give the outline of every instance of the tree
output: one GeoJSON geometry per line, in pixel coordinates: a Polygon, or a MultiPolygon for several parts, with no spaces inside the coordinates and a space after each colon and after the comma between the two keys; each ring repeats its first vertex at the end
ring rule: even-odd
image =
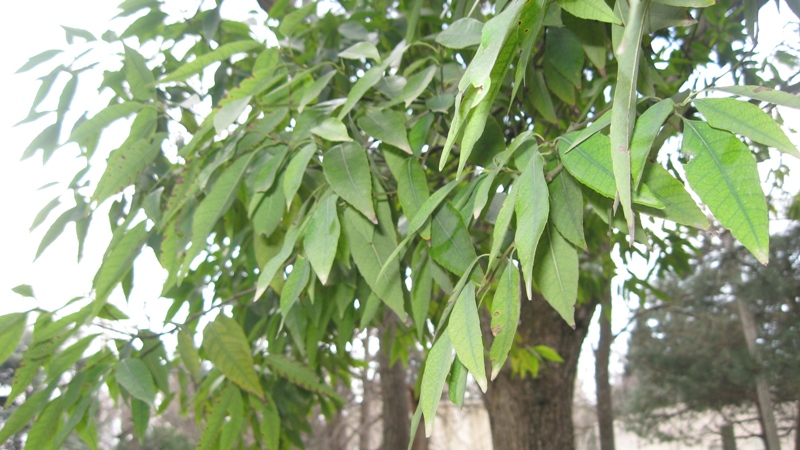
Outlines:
{"type": "MultiPolygon", "coordinates": [[[[774,411],[783,413],[783,433],[796,428],[796,414],[792,409],[798,400],[800,345],[798,341],[800,276],[798,261],[800,227],[794,225],[784,233],[773,237],[770,265],[762,266],[740,247],[726,248],[723,238],[708,237],[695,264],[695,274],[686,279],[666,279],[660,283],[663,291],[671,300],[667,302],[651,297],[645,304],[647,309],[637,317],[636,328],[632,334],[626,370],[633,384],[627,398],[628,422],[639,434],[664,439],[698,439],[698,429],[678,426],[698,414],[717,415],[723,425],[745,424],[758,414],[757,379],[763,377],[775,402],[774,411]],[[749,350],[740,315],[739,301],[743,303],[748,312],[754,317],[760,361],[754,358],[749,350]]],[[[765,447],[770,448],[765,431],[755,433],[765,439],[765,447]]]]}
{"type": "MultiPolygon", "coordinates": [[[[157,0],[126,0],[120,6],[124,32],[103,34],[115,54],[108,56],[93,34],[68,27],[69,52],[49,51],[33,57],[21,70],[31,70],[57,57],[64,60],[45,75],[28,119],[48,124],[23,154],[48,157],[65,146],[78,147],[87,166],[67,188],[75,203],[51,222],[38,254],[74,222],[81,252],[89,223],[106,203],[113,236],[93,283],[94,294],[59,312],[35,311],[3,321],[34,319],[33,336],[7,402],[15,402],[37,372],[48,372],[44,387],[28,398],[0,431],[0,442],[32,420],[74,429],[92,446],[93,426],[71,393],[87,398],[104,385],[131,409],[141,437],[151,416],[174,397],[166,378],[171,367],[180,371],[183,386],[197,385],[194,408],[205,424],[199,447],[229,447],[245,441],[273,449],[301,445],[311,410],[332,416],[342,400],[330,386],[350,383],[351,368],[360,364],[349,351],[355,328],[394,327],[392,353],[404,359],[416,340],[428,351],[412,431],[423,417],[428,433],[445,383],[455,403],[462,401],[468,371],[487,394],[496,446],[504,448],[572,448],[571,404],[578,350],[609,275],[602,261],[629,234],[628,252],[648,252],[643,217],[663,218],[683,226],[708,227],[705,215],[686,191],[687,183],[717,218],[764,264],[768,258],[768,215],[754,156],[767,159],[767,146],[798,156],[778,123],[781,119],[768,103],[800,108],[798,97],[772,88],[795,89],[777,70],[768,76],[742,48],[754,34],[758,4],[685,0],[598,2],[527,0],[480,2],[345,0],[335,3],[258,2],[271,16],[265,25],[226,20],[221,5],[201,5],[185,18],[168,15],[157,0]],[[118,285],[127,296],[136,283],[131,264],[146,247],[152,249],[169,275],[161,296],[171,302],[164,332],[139,331],[123,337],[72,339],[78,331],[97,323],[112,329],[127,316],[109,300],[118,285]],[[75,87],[98,59],[119,61],[121,68],[105,70],[100,90],[112,98],[104,109],[90,113],[70,110],[75,87]],[[699,68],[713,60],[742,86],[683,86],[699,68]],[[124,118],[130,133],[108,156],[105,172],[94,185],[88,169],[102,165],[108,126],[124,118]],[[683,161],[654,163],[664,141],[681,136],[683,161]],[[66,79],[55,112],[38,110],[57,78],[66,79]],[[60,376],[94,342],[100,345],[73,380],[60,376]],[[177,357],[171,358],[163,343],[167,335],[177,335],[177,357]],[[266,45],[255,33],[274,33],[280,45],[266,45]],[[548,365],[534,378],[540,359],[564,362],[548,365]],[[55,391],[61,401],[46,403],[55,391]]],[[[37,225],[59,206],[55,199],[41,212],[37,225]]],[[[3,343],[18,340],[17,331],[2,334],[3,343]]]]}

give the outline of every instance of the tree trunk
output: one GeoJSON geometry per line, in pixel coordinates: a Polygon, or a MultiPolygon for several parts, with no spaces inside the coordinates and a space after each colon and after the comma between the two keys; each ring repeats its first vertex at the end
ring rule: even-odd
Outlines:
{"type": "Polygon", "coordinates": [[[390,355],[391,347],[394,337],[396,315],[387,309],[387,313],[384,317],[385,321],[385,330],[381,337],[381,345],[378,355],[382,404],[383,440],[382,449],[391,450],[407,448],[410,438],[410,398],[406,382],[406,371],[401,360],[390,363],[390,355]]]}
{"type": "Polygon", "coordinates": [[[722,450],[736,450],[736,443],[733,425],[731,424],[722,425],[720,430],[722,441],[722,450]]]}
{"type": "Polygon", "coordinates": [[[577,308],[575,313],[576,329],[571,329],[552,307],[538,294],[529,302],[521,292],[521,323],[519,330],[524,346],[541,344],[554,348],[564,360],[563,364],[543,363],[538,378],[512,378],[509,363],[491,384],[484,399],[489,414],[494,450],[571,450],[575,448],[572,406],[578,358],[597,300],[592,301],[577,308]]]}
{"type": "Polygon", "coordinates": [[[612,395],[608,369],[612,343],[614,339],[611,324],[611,314],[610,291],[603,300],[599,322],[600,326],[600,337],[597,350],[595,352],[595,368],[597,413],[601,450],[615,450],[614,431],[614,423],[612,395]]]}
{"type": "MultiPolygon", "coordinates": [[[[371,412],[370,412],[373,388],[372,383],[368,378],[367,369],[362,370],[362,383],[363,389],[362,400],[360,406],[360,422],[358,430],[359,442],[359,450],[370,450],[371,412]]],[[[363,346],[365,350],[365,361],[368,365],[370,360],[369,345],[369,335],[363,341],[363,346]]]]}

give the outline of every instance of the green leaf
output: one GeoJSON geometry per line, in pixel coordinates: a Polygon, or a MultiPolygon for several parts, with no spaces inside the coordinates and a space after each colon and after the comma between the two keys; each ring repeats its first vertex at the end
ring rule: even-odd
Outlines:
{"type": "MultiPolygon", "coordinates": [[[[579,181],[593,190],[609,198],[615,198],[615,182],[612,167],[611,155],[608,150],[609,138],[602,134],[595,134],[579,145],[575,147],[570,151],[568,150],[572,143],[577,133],[571,133],[561,137],[558,144],[558,149],[565,168],[579,181]]],[[[663,204],[652,194],[646,185],[642,185],[633,197],[634,202],[654,208],[663,208],[663,204]]]]}
{"type": "Polygon", "coordinates": [[[583,226],[583,197],[580,188],[570,174],[562,170],[552,181],[549,185],[550,203],[550,214],[554,226],[568,241],[581,248],[586,248],[583,226]]]}
{"type": "Polygon", "coordinates": [[[300,25],[309,14],[316,10],[316,4],[312,3],[295,10],[285,16],[281,22],[278,31],[285,36],[292,36],[300,25]]]}
{"type": "Polygon", "coordinates": [[[150,417],[150,406],[146,403],[135,398],[131,400],[131,414],[135,433],[139,442],[144,441],[149,423],[150,417]]]}
{"type": "Polygon", "coordinates": [[[33,290],[31,286],[26,284],[22,284],[12,288],[12,291],[24,297],[35,298],[35,296],[33,290]]]}
{"type": "Polygon", "coordinates": [[[44,449],[49,447],[56,436],[54,432],[61,424],[61,416],[63,412],[63,397],[58,397],[49,402],[42,412],[36,419],[27,433],[25,444],[25,448],[32,449],[44,449]]]}
{"type": "Polygon", "coordinates": [[[534,260],[538,244],[546,225],[549,214],[549,199],[548,188],[544,175],[544,159],[537,150],[533,155],[514,186],[517,191],[515,206],[517,227],[514,240],[516,246],[526,290],[527,298],[532,298],[532,284],[534,260]]]}
{"type": "Polygon", "coordinates": [[[352,140],[349,135],[346,127],[342,122],[342,121],[333,117],[328,117],[319,124],[311,129],[311,133],[330,141],[339,142],[347,142],[352,140]]]}
{"type": "Polygon", "coordinates": [[[421,341],[427,328],[426,325],[430,304],[432,298],[433,280],[430,266],[431,262],[423,249],[423,244],[420,245],[414,255],[412,262],[412,274],[411,305],[412,315],[416,326],[418,339],[421,341]]]}
{"type": "Polygon", "coordinates": [[[60,197],[56,197],[42,208],[36,216],[29,229],[29,231],[33,231],[46,220],[50,213],[55,208],[60,205],[60,197]]]}
{"type": "Polygon", "coordinates": [[[490,250],[489,263],[489,271],[500,261],[499,256],[509,231],[512,219],[514,217],[517,194],[519,189],[514,186],[506,197],[496,219],[492,235],[492,245],[490,250]]]}
{"type": "Polygon", "coordinates": [[[622,25],[622,23],[609,6],[602,0],[558,0],[558,3],[564,10],[577,17],[589,20],[596,20],[602,22],[610,23],[618,25],[622,25]]]}
{"type": "Polygon", "coordinates": [[[387,110],[383,111],[372,112],[359,118],[358,123],[359,127],[368,135],[387,144],[394,146],[410,154],[413,153],[408,140],[405,124],[406,116],[402,113],[397,111],[387,110]]]}
{"type": "MultiPolygon", "coordinates": [[[[278,171],[281,167],[288,150],[288,146],[279,146],[279,148],[267,162],[259,169],[254,181],[253,186],[254,191],[259,192],[266,192],[272,187],[278,173],[278,171]]],[[[290,163],[291,164],[294,159],[294,157],[290,163]]]]}
{"type": "Polygon", "coordinates": [[[682,147],[682,154],[693,157],[691,161],[684,165],[687,179],[692,188],[720,222],[725,227],[763,264],[767,264],[769,257],[769,224],[766,201],[761,185],[755,159],[748,148],[735,136],[727,132],[715,130],[703,122],[684,120],[684,135],[682,147]]]}
{"type": "Polygon", "coordinates": [[[244,40],[221,45],[216,49],[208,53],[198,57],[192,61],[183,65],[157,82],[161,84],[172,82],[182,81],[200,72],[205,68],[215,62],[225,60],[238,53],[247,52],[264,45],[254,40],[244,40]]]}
{"type": "Polygon", "coordinates": [[[0,316],[0,365],[2,365],[16,350],[24,333],[27,323],[27,313],[13,313],[0,316]]]}
{"type": "Polygon", "coordinates": [[[142,109],[145,106],[141,103],[133,101],[112,105],[107,107],[91,118],[83,122],[73,130],[68,140],[86,146],[86,142],[99,135],[104,129],[117,120],[128,116],[142,109]]]}
{"type": "MultiPolygon", "coordinates": [[[[404,301],[399,263],[396,259],[390,261],[390,257],[397,246],[394,225],[389,211],[388,217],[382,217],[371,239],[367,238],[357,230],[370,226],[368,222],[352,208],[346,208],[344,213],[343,222],[344,230],[351,253],[358,269],[373,292],[404,320],[405,316],[403,305],[404,301]]],[[[380,209],[388,208],[387,204],[380,209]]],[[[382,216],[388,215],[383,212],[382,216]]],[[[381,203],[387,201],[383,199],[381,203]]]]}
{"type": "Polygon", "coordinates": [[[550,227],[546,227],[533,269],[533,276],[537,286],[545,298],[567,323],[571,327],[575,328],[574,312],[575,304],[577,300],[579,271],[577,250],[557,232],[550,227]]]}
{"type": "Polygon", "coordinates": [[[223,105],[216,113],[213,117],[213,122],[216,133],[219,134],[227,130],[229,126],[233,124],[240,117],[247,107],[252,97],[250,96],[246,96],[231,101],[223,105]]]}
{"type": "MultiPolygon", "coordinates": [[[[35,393],[31,396],[22,404],[18,407],[14,409],[10,416],[4,420],[3,427],[0,431],[0,445],[6,444],[8,439],[23,429],[38,414],[42,411],[49,402],[50,395],[55,387],[55,383],[52,383],[44,389],[35,393]]],[[[11,402],[11,397],[6,400],[11,402]]]]}
{"type": "Polygon", "coordinates": [[[53,358],[47,370],[47,381],[56,380],[66,371],[72,368],[75,363],[81,358],[86,350],[98,335],[94,334],[84,337],[53,358]]]}
{"type": "Polygon", "coordinates": [[[250,346],[242,329],[236,321],[220,313],[215,320],[207,325],[204,330],[202,346],[208,358],[220,372],[243,389],[263,399],[263,392],[258,375],[255,370],[250,346]]]}
{"type": "MultiPolygon", "coordinates": [[[[267,289],[272,282],[279,269],[281,269],[291,254],[298,238],[304,230],[307,223],[305,220],[302,225],[298,227],[294,226],[287,230],[281,250],[267,263],[259,275],[256,288],[256,292],[254,297],[254,301],[259,299],[267,289]]],[[[283,205],[282,200],[279,204],[283,205]]]]}
{"type": "MultiPolygon", "coordinates": [[[[547,32],[546,47],[548,60],[552,63],[555,68],[565,79],[569,81],[577,88],[581,88],[581,81],[584,62],[584,55],[581,42],[574,33],[565,28],[552,27],[548,27],[547,32]]],[[[589,4],[591,0],[580,0],[581,4],[589,4]]],[[[593,0],[597,2],[604,4],[603,0],[593,0]]]]}
{"type": "Polygon", "coordinates": [[[189,267],[196,256],[207,247],[207,238],[214,228],[218,220],[223,216],[235,199],[241,181],[255,152],[240,157],[222,173],[212,187],[209,193],[198,206],[194,214],[192,225],[192,244],[186,255],[182,270],[183,274],[188,273],[189,267]]]}
{"type": "Polygon", "coordinates": [[[318,78],[309,86],[305,88],[302,96],[298,104],[298,112],[301,113],[310,102],[318,97],[322,91],[328,84],[332,78],[336,75],[337,71],[333,70],[318,78]]]}
{"type": "Polygon", "coordinates": [[[234,445],[239,437],[240,431],[244,423],[244,404],[241,393],[238,389],[232,389],[233,394],[228,407],[229,419],[222,425],[219,448],[224,449],[235,448],[234,445]]]}
{"type": "Polygon", "coordinates": [[[370,170],[365,151],[356,143],[345,143],[334,147],[325,153],[323,160],[323,170],[326,178],[336,194],[354,207],[374,224],[378,223],[373,206],[370,170]]]}
{"type": "Polygon", "coordinates": [[[315,393],[325,396],[336,402],[342,402],[341,397],[329,386],[320,381],[320,377],[313,371],[309,368],[297,362],[277,354],[270,354],[264,358],[264,364],[278,375],[284,377],[292,383],[309,391],[315,393]]]}
{"type": "Polygon", "coordinates": [[[484,23],[471,18],[463,18],[455,21],[446,29],[436,36],[436,42],[445,47],[453,49],[461,49],[481,44],[481,33],[484,23]]]}
{"type": "Polygon", "coordinates": [[[143,362],[139,359],[130,358],[121,360],[115,372],[115,377],[118,383],[135,398],[147,403],[150,407],[154,407],[154,400],[156,392],[152,376],[143,362]]]}
{"type": "Polygon", "coordinates": [[[233,384],[229,384],[215,396],[210,413],[206,417],[206,422],[197,447],[200,450],[208,450],[220,448],[217,441],[234,396],[241,395],[233,384]]]}
{"type": "Polygon", "coordinates": [[[482,391],[486,392],[488,385],[485,370],[485,365],[483,356],[484,350],[480,325],[480,321],[476,304],[474,284],[468,282],[459,296],[451,313],[448,328],[448,333],[459,360],[472,374],[482,391]]]}
{"type": "Polygon", "coordinates": [[[545,360],[560,363],[564,362],[563,358],[553,348],[543,345],[537,345],[533,347],[534,351],[545,360]]]}
{"type": "Polygon", "coordinates": [[[146,222],[142,221],[133,228],[125,232],[123,237],[111,247],[107,254],[104,258],[100,268],[94,278],[93,283],[96,301],[101,304],[108,297],[115,286],[130,269],[146,240],[148,235],[146,228],[146,222]]]}
{"type": "Polygon", "coordinates": [[[800,96],[766,87],[747,85],[742,85],[738,86],[718,87],[709,87],[710,90],[726,92],[745,97],[774,104],[793,108],[800,109],[800,96]]]}
{"type": "Polygon", "coordinates": [[[141,174],[161,152],[162,139],[158,138],[151,139],[147,138],[139,140],[128,145],[124,145],[118,149],[111,152],[107,161],[107,166],[92,196],[92,200],[100,204],[109,197],[120,192],[126,187],[137,182],[141,174]]]}
{"type": "Polygon", "coordinates": [[[370,68],[351,88],[344,104],[337,117],[340,121],[344,118],[361,99],[363,95],[383,78],[383,73],[390,65],[395,63],[403,54],[408,47],[408,45],[405,41],[401,41],[383,61],[380,65],[370,68]]]}
{"type": "Polygon", "coordinates": [[[457,356],[456,356],[451,369],[448,386],[448,393],[450,400],[460,408],[463,406],[466,389],[467,376],[469,372],[457,356]]]}
{"type": "Polygon", "coordinates": [[[155,79],[151,71],[147,68],[145,59],[136,50],[124,45],[125,57],[125,61],[126,79],[130,88],[134,100],[141,101],[155,100],[156,96],[155,79]]]}
{"type": "Polygon", "coordinates": [[[434,421],[446,379],[453,361],[453,345],[448,333],[442,333],[439,339],[434,343],[426,360],[423,376],[420,389],[421,390],[419,407],[422,411],[425,423],[426,436],[428,437],[432,434],[434,421]]]}
{"type": "Polygon", "coordinates": [[[660,4],[678,7],[685,8],[703,8],[707,7],[712,6],[716,3],[716,0],[653,0],[660,4]]]}
{"type": "MultiPolygon", "coordinates": [[[[428,191],[427,182],[424,171],[418,160],[399,156],[390,151],[384,151],[384,155],[388,166],[397,182],[398,197],[403,210],[407,218],[413,218],[430,195],[428,191]]],[[[423,238],[430,239],[430,234],[428,231],[427,235],[423,234],[423,238]]]]}
{"type": "Polygon", "coordinates": [[[63,52],[63,50],[55,49],[50,49],[42,52],[36,55],[31,57],[25,64],[18,69],[15,73],[18,74],[28,71],[34,68],[43,63],[48,61],[59,54],[63,52]]]}
{"type": "Polygon", "coordinates": [[[643,171],[652,149],[653,143],[661,128],[664,122],[673,111],[675,105],[671,99],[664,99],[649,108],[637,120],[631,141],[630,153],[631,163],[631,172],[633,181],[632,188],[635,192],[638,189],[642,176],[643,171]]]}
{"type": "Polygon", "coordinates": [[[702,229],[708,229],[709,225],[705,215],[686,190],[681,182],[676,179],[658,163],[646,165],[643,175],[643,180],[657,198],[665,205],[663,209],[656,209],[645,208],[641,211],[654,217],[660,217],[678,223],[702,229]]]}
{"type": "Polygon", "coordinates": [[[610,134],[610,152],[617,197],[622,208],[630,234],[630,242],[633,243],[635,217],[632,210],[631,163],[631,142],[636,116],[636,90],[640,57],[642,52],[641,43],[650,0],[631,0],[630,7],[621,41],[614,51],[618,61],[617,81],[614,92],[610,134]]]}
{"type": "MultiPolygon", "coordinates": [[[[472,262],[477,256],[469,233],[458,210],[451,203],[446,202],[432,218],[431,248],[430,253],[431,257],[444,268],[459,276],[465,273],[472,262]]],[[[479,283],[484,275],[479,266],[472,274],[472,279],[479,283]]]]}
{"type": "Polygon", "coordinates": [[[328,278],[336,255],[340,233],[340,225],[338,217],[336,204],[338,199],[337,195],[328,195],[322,200],[313,214],[304,237],[304,247],[308,258],[315,272],[323,285],[327,285],[328,278]]]}
{"type": "Polygon", "coordinates": [[[796,157],[800,159],[800,153],[776,122],[757,106],[748,102],[727,98],[709,98],[705,99],[695,99],[694,103],[698,110],[706,119],[709,125],[715,128],[725,130],[742,135],[762,144],[769,146],[796,157]]]}
{"type": "Polygon", "coordinates": [[[268,450],[279,450],[279,446],[281,433],[281,427],[279,411],[275,402],[269,394],[265,393],[266,402],[254,402],[256,409],[260,410],[263,418],[260,422],[260,429],[262,438],[264,441],[268,450]]]}
{"type": "Polygon", "coordinates": [[[491,308],[491,331],[494,337],[490,350],[491,380],[495,379],[504,365],[515,338],[520,316],[519,281],[519,270],[509,259],[503,273],[498,281],[498,285],[493,298],[491,308]]]}
{"type": "Polygon", "coordinates": [[[308,284],[310,276],[310,268],[307,260],[298,255],[293,265],[292,270],[287,279],[280,296],[280,308],[282,316],[286,319],[290,311],[308,284]]]}
{"type": "Polygon", "coordinates": [[[291,205],[295,195],[301,184],[307,167],[311,158],[317,153],[317,148],[315,144],[311,143],[303,147],[297,154],[290,158],[289,162],[286,167],[283,185],[287,208],[291,205]]]}
{"type": "Polygon", "coordinates": [[[184,366],[192,377],[195,382],[201,382],[201,365],[199,353],[194,343],[193,337],[184,329],[180,329],[177,335],[177,347],[180,358],[184,366]]]}
{"type": "Polygon", "coordinates": [[[373,59],[376,63],[381,64],[381,59],[380,55],[374,44],[366,41],[362,41],[354,44],[346,49],[341,51],[337,56],[341,58],[358,60],[363,59],[373,59]]]}
{"type": "Polygon", "coordinates": [[[436,73],[438,68],[436,65],[431,65],[426,68],[421,70],[412,76],[408,78],[408,80],[398,101],[404,101],[406,109],[420,96],[429,85],[436,73]]]}

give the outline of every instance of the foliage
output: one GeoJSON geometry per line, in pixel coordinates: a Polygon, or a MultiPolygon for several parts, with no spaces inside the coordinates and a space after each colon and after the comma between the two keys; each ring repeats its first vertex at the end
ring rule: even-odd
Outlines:
{"type": "MultiPolygon", "coordinates": [[[[686,189],[690,187],[710,210],[762,263],[768,260],[768,215],[754,156],[739,135],[751,140],[758,158],[767,159],[766,145],[797,155],[778,125],[777,111],[754,108],[752,102],[798,107],[798,97],[772,88],[788,86],[776,70],[770,77],[740,48],[749,41],[741,22],[754,26],[751,3],[725,0],[709,8],[711,2],[634,0],[626,2],[523,0],[474,2],[352,0],[294,5],[287,0],[272,4],[266,26],[226,20],[220,6],[201,5],[186,18],[168,15],[157,0],[125,0],[118,19],[127,28],[100,37],[68,28],[75,43],[66,53],[46,52],[32,58],[22,71],[75,54],[44,77],[28,119],[48,124],[23,155],[49,157],[64,147],[79,147],[87,167],[66,187],[76,203],[53,220],[37,253],[41,254],[73,222],[82,249],[89,224],[108,205],[112,237],[94,281],[94,295],[77,299],[61,312],[33,310],[22,318],[33,321],[33,339],[15,376],[9,402],[15,402],[38,373],[47,373],[41,390],[26,399],[0,431],[0,443],[30,421],[47,422],[67,436],[73,429],[94,449],[98,441],[87,405],[104,384],[113,398],[130,406],[140,439],[150,419],[175,398],[205,421],[199,448],[242,446],[247,433],[256,445],[273,449],[301,446],[307,418],[315,404],[328,416],[342,402],[330,386],[349,381],[350,369],[360,363],[348,352],[355,332],[377,322],[387,307],[402,318],[392,355],[404,358],[416,337],[430,350],[422,381],[419,413],[431,418],[449,373],[456,392],[467,368],[485,389],[483,323],[491,310],[493,342],[489,350],[493,378],[512,350],[519,308],[517,278],[528,294],[539,290],[570,325],[575,303],[590,297],[595,277],[608,277],[590,264],[609,251],[594,252],[597,243],[629,235],[635,252],[646,252],[649,237],[642,216],[703,228],[709,223],[686,189]],[[109,300],[118,285],[127,297],[134,285],[132,264],[145,248],[151,248],[168,274],[161,296],[170,303],[163,334],[142,329],[125,337],[76,336],[97,322],[113,329],[128,317],[109,300]],[[104,55],[107,42],[120,65],[104,71],[99,90],[110,97],[107,107],[93,113],[70,110],[75,87],[104,55]],[[686,86],[696,69],[713,61],[744,86],[686,86]],[[107,156],[105,170],[94,187],[88,170],[102,165],[104,131],[122,119],[130,131],[126,139],[107,156]],[[655,161],[665,141],[682,135],[681,162],[662,152],[667,168],[655,161]],[[55,111],[38,110],[57,78],[67,78],[55,111]],[[170,369],[179,370],[183,388],[175,395],[167,381],[170,369]],[[92,351],[73,378],[61,377],[90,347],[92,351]],[[178,355],[167,352],[163,340],[178,334],[178,355]],[[281,45],[268,45],[254,37],[268,29],[281,45]],[[198,388],[193,400],[184,394],[191,383],[198,388]],[[72,113],[80,115],[67,133],[72,113]]],[[[14,344],[19,332],[0,334],[0,350],[14,344]]],[[[35,221],[40,225],[60,203],[54,199],[35,221]]],[[[546,347],[532,352],[558,360],[546,347]]],[[[516,360],[520,373],[538,371],[516,360]]]]}
{"type": "Polygon", "coordinates": [[[667,302],[651,297],[645,304],[646,309],[639,314],[631,337],[626,371],[632,386],[626,396],[625,407],[629,425],[640,434],[663,439],[691,439],[699,437],[683,431],[674,424],[695,413],[714,412],[731,423],[753,416],[756,406],[755,373],[765,373],[775,402],[793,404],[800,398],[800,339],[800,299],[797,294],[800,290],[800,228],[795,225],[784,233],[772,237],[771,260],[769,266],[763,266],[739,247],[726,250],[718,238],[708,237],[701,258],[693,264],[694,274],[686,279],[673,277],[658,283],[671,301],[667,302]],[[761,365],[750,357],[734,299],[743,298],[756,319],[758,351],[762,360],[761,365]],[[741,274],[738,279],[730,273],[741,274]]]}

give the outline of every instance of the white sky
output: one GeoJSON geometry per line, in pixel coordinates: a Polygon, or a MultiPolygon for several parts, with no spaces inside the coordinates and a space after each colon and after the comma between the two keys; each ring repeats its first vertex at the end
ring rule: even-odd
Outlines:
{"type": "MultiPolygon", "coordinates": [[[[90,231],[84,259],[80,265],[76,261],[77,244],[73,225],[69,225],[62,236],[34,263],[33,258],[40,241],[53,219],[65,209],[63,205],[52,213],[50,218],[32,234],[27,231],[38,211],[54,197],[64,192],[64,185],[81,166],[75,148],[60,149],[46,166],[42,167],[40,155],[25,161],[19,162],[20,155],[45,122],[13,127],[15,123],[25,118],[39,84],[31,75],[42,76],[42,70],[19,75],[13,74],[29,57],[47,49],[64,47],[64,33],[60,25],[87,29],[98,35],[106,29],[108,20],[115,15],[117,0],[40,0],[35,2],[19,1],[4,3],[0,21],[0,42],[6,43],[0,68],[0,83],[4,104],[0,111],[0,129],[5,145],[0,154],[0,211],[4,220],[0,220],[0,236],[4,237],[3,256],[0,260],[0,313],[26,310],[37,305],[52,310],[72,298],[89,293],[92,278],[99,265],[110,234],[106,215],[97,215],[90,231]],[[10,289],[22,283],[32,285],[38,297],[38,305],[13,293],[10,289]],[[41,191],[36,190],[50,181],[62,181],[61,185],[41,191]]],[[[145,309],[163,311],[163,305],[157,305],[163,274],[149,247],[143,256],[137,260],[132,304],[122,308],[141,324],[158,329],[158,320],[148,325],[145,309]]],[[[771,24],[761,30],[759,48],[770,51],[786,40],[800,41],[797,35],[783,26],[787,20],[797,20],[785,6],[781,14],[777,14],[773,1],[762,9],[762,24],[771,24]]],[[[597,339],[598,331],[595,323],[592,328],[582,355],[579,373],[585,391],[590,395],[594,392],[592,346],[597,339]]],[[[625,303],[618,298],[615,302],[615,328],[625,325],[627,311],[625,303]]],[[[227,0],[226,5],[244,12],[255,7],[254,0],[227,0]]],[[[625,339],[618,339],[615,348],[618,355],[625,353],[625,339]]],[[[800,128],[796,113],[789,119],[793,128],[800,128]]],[[[621,372],[622,366],[618,357],[613,365],[615,373],[621,372]]],[[[114,300],[117,304],[123,301],[118,288],[114,300]]],[[[795,133],[789,137],[796,145],[800,141],[795,133]]]]}

